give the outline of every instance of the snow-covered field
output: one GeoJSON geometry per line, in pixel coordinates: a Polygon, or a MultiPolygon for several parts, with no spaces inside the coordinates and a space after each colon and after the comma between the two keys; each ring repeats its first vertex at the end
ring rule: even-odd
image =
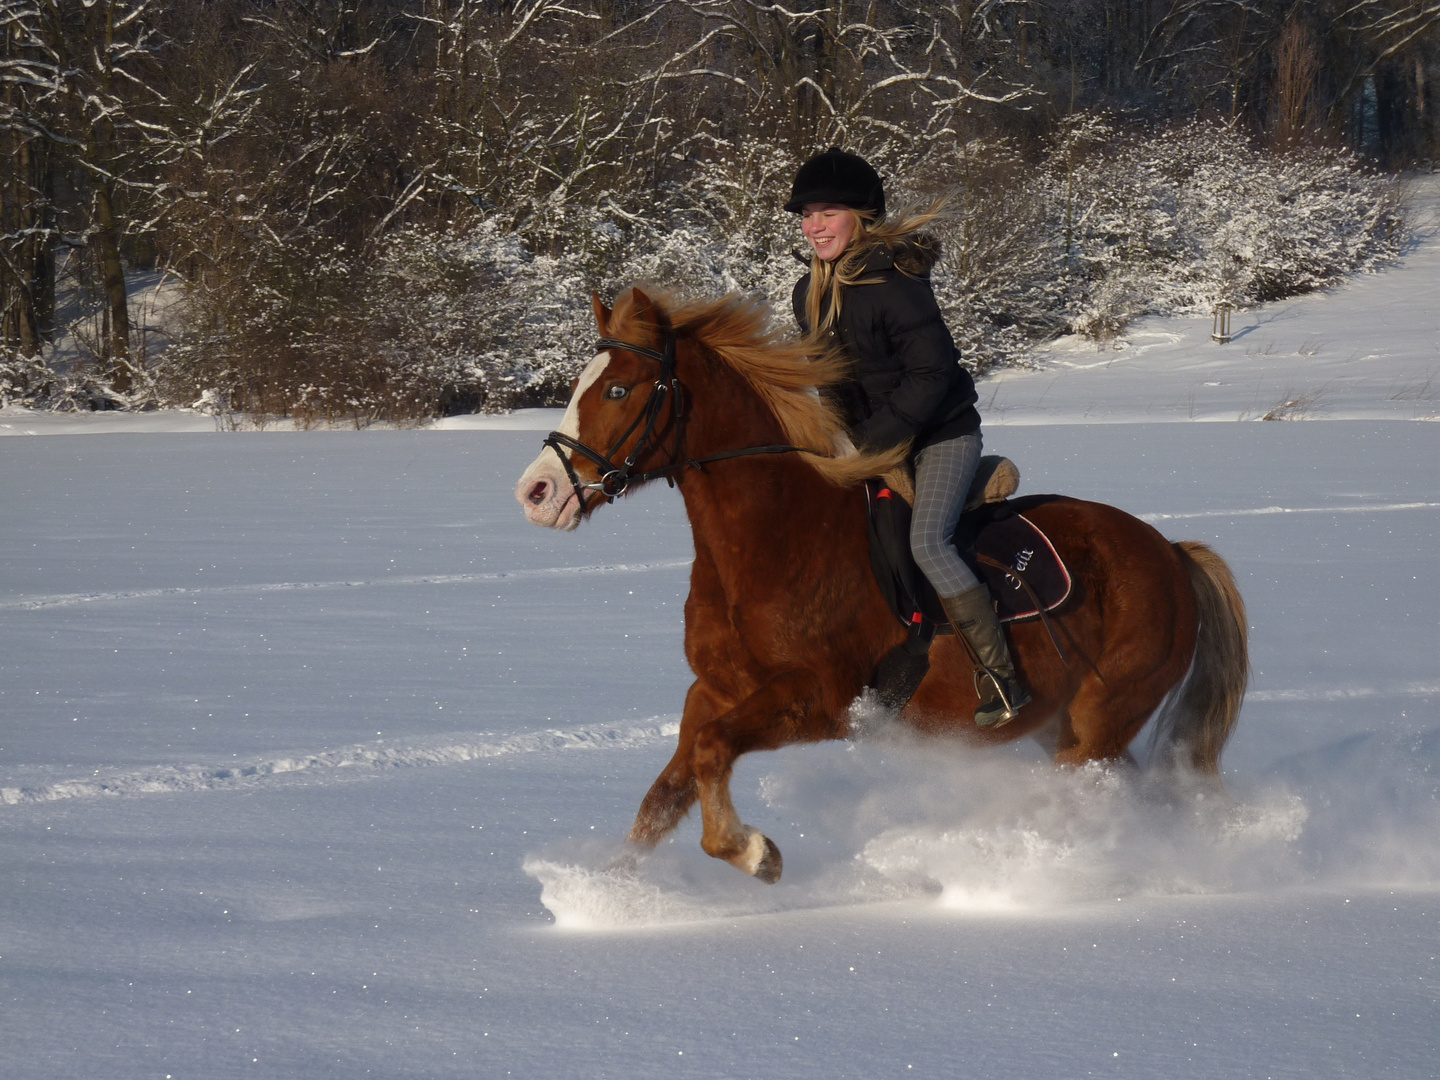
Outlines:
{"type": "Polygon", "coordinates": [[[745,758],[733,786],[742,814],[785,851],[786,879],[769,888],[703,856],[693,820],[633,876],[600,870],[670,750],[687,679],[680,638],[690,547],[680,501],[662,485],[606,509],[574,535],[526,526],[510,491],[555,414],[457,420],[425,432],[215,433],[212,419],[167,415],[69,418],[3,411],[0,432],[91,436],[0,439],[0,1073],[8,1078],[429,1077],[1436,1077],[1440,1072],[1440,427],[1440,334],[1440,241],[1431,234],[1399,267],[1322,295],[1237,314],[1232,345],[1211,345],[1209,320],[1146,320],[1120,351],[1056,347],[1043,369],[986,381],[987,446],[1018,461],[1027,491],[1060,490],[1125,506],[1173,537],[1210,541],[1235,567],[1251,613],[1255,680],[1224,766],[1235,805],[1176,803],[1137,777],[1097,769],[1058,774],[1029,743],[987,754],[887,738],[745,758]],[[1300,398],[1304,423],[1238,423],[1300,398]]]}

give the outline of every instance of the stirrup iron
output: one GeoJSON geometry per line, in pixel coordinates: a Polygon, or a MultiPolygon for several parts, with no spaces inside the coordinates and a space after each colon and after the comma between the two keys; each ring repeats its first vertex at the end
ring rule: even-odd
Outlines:
{"type": "Polygon", "coordinates": [[[976,725],[983,728],[999,728],[1013,720],[1031,699],[1029,694],[1016,677],[985,669],[976,672],[977,692],[980,698],[975,717],[976,725]]]}

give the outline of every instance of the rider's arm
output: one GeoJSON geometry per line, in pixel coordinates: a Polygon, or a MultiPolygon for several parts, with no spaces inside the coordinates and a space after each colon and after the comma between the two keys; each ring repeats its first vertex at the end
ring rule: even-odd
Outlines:
{"type": "Polygon", "coordinates": [[[875,407],[871,416],[859,425],[855,433],[857,443],[873,448],[888,448],[913,438],[944,403],[957,363],[957,351],[928,281],[896,272],[872,288],[885,289],[880,319],[898,381],[875,407]]]}

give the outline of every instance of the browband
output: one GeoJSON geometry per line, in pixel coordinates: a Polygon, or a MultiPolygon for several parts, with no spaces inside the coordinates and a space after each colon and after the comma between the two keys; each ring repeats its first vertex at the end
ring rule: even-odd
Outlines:
{"type": "Polygon", "coordinates": [[[642,346],[610,338],[602,338],[597,343],[597,352],[618,349],[628,351],[655,360],[663,365],[673,363],[675,344],[674,335],[666,334],[664,353],[642,346]]]}

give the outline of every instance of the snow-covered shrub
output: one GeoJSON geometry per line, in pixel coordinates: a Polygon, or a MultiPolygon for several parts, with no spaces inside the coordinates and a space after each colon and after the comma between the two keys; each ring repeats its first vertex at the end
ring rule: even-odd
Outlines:
{"type": "Polygon", "coordinates": [[[1046,201],[1042,178],[1010,141],[974,140],[958,145],[953,153],[937,160],[923,190],[894,185],[899,205],[927,207],[937,195],[946,197],[943,216],[928,228],[940,238],[944,250],[932,278],[938,300],[966,363],[978,373],[995,366],[1022,362],[1033,340],[1054,336],[1064,327],[1057,310],[1063,300],[1057,289],[1059,264],[1046,232],[1046,201]]]}
{"type": "Polygon", "coordinates": [[[459,233],[438,236],[422,229],[406,229],[392,236],[384,245],[364,288],[373,347],[388,369],[431,386],[435,411],[502,411],[522,405],[550,404],[564,397],[582,358],[588,360],[595,335],[586,279],[576,256],[535,255],[491,218],[459,233]]]}
{"type": "Polygon", "coordinates": [[[25,356],[13,352],[0,354],[0,408],[12,404],[63,412],[76,412],[118,410],[137,410],[153,406],[156,400],[154,384],[145,372],[139,373],[132,393],[122,394],[115,391],[109,380],[95,370],[96,365],[83,360],[53,365],[46,355],[25,356]]]}
{"type": "MultiPolygon", "coordinates": [[[[766,295],[775,306],[778,321],[790,324],[789,298],[795,281],[808,265],[808,250],[799,233],[797,218],[781,209],[789,195],[792,178],[799,163],[792,150],[771,142],[752,140],[739,146],[726,145],[711,156],[696,162],[685,184],[673,194],[677,217],[685,222],[691,234],[705,238],[693,246],[705,268],[705,296],[731,292],[766,295]],[[799,261],[794,256],[799,249],[807,251],[799,261]]],[[[883,164],[883,153],[873,155],[883,164]]]]}
{"type": "MultiPolygon", "coordinates": [[[[375,357],[391,371],[419,374],[438,392],[434,402],[438,411],[501,411],[516,407],[561,403],[568,397],[570,382],[592,355],[596,331],[590,300],[593,289],[609,304],[621,290],[639,283],[687,299],[761,290],[773,261],[768,251],[757,257],[753,237],[723,235],[694,222],[671,227],[642,220],[617,223],[598,211],[570,213],[566,233],[572,249],[562,254],[537,254],[495,217],[443,235],[417,228],[397,232],[385,242],[363,285],[368,331],[375,357]]],[[[791,259],[784,288],[786,296],[798,268],[791,259]]]]}
{"type": "Polygon", "coordinates": [[[1074,332],[1097,341],[1108,341],[1116,338],[1133,319],[1146,313],[1145,298],[1145,283],[1141,275],[1117,269],[1106,274],[1086,295],[1070,325],[1074,332]]]}
{"type": "Polygon", "coordinates": [[[343,245],[324,245],[315,237],[308,261],[278,245],[257,245],[244,271],[194,283],[188,305],[189,324],[165,353],[163,380],[173,401],[224,403],[224,411],[264,417],[289,417],[303,425],[326,423],[418,422],[442,412],[469,394],[478,405],[484,390],[465,363],[467,356],[451,357],[439,326],[454,307],[446,304],[445,288],[455,280],[453,262],[442,244],[418,244],[404,231],[393,234],[378,251],[348,249],[343,245]],[[413,282],[433,278],[436,284],[417,297],[413,282]],[[407,278],[405,257],[416,262],[407,278]]]}
{"type": "Polygon", "coordinates": [[[384,377],[367,371],[357,340],[363,321],[362,306],[355,292],[358,256],[345,245],[329,241],[315,230],[296,229],[284,234],[257,228],[255,234],[203,267],[189,282],[184,321],[167,351],[158,377],[172,400],[188,404],[206,395],[228,402],[231,409],[258,417],[293,415],[305,405],[315,406],[322,394],[337,416],[347,411],[361,418],[347,402],[358,399],[364,412],[366,391],[354,383],[384,377]]]}
{"type": "Polygon", "coordinates": [[[1112,336],[1140,313],[1208,313],[1221,298],[1243,306],[1309,291],[1394,257],[1401,239],[1402,219],[1393,181],[1365,170],[1357,159],[1343,151],[1301,146],[1279,153],[1262,150],[1222,124],[1198,121],[1145,137],[1116,140],[1090,148],[1077,163],[1072,148],[1060,143],[1046,163],[1050,243],[1057,246],[1068,296],[1065,311],[1073,330],[1096,337],[1112,336]]]}
{"type": "MultiPolygon", "coordinates": [[[[778,326],[791,327],[790,293],[807,264],[796,217],[781,210],[797,161],[781,146],[756,142],[742,152],[727,146],[691,162],[685,181],[639,192],[606,191],[522,218],[496,212],[442,225],[400,227],[353,250],[301,232],[280,243],[258,242],[227,276],[193,284],[191,327],[165,355],[166,371],[182,375],[170,397],[189,403],[208,390],[236,411],[293,415],[303,420],[417,420],[442,413],[562,403],[593,346],[592,288],[607,302],[633,283],[653,286],[689,299],[755,292],[770,299],[778,326]]],[[[971,140],[918,157],[883,147],[867,151],[888,180],[892,207],[926,207],[940,194],[949,199],[943,216],[931,225],[945,249],[932,281],[966,363],[976,370],[1024,362],[1036,343],[1069,330],[1104,340],[1144,313],[1207,312],[1221,298],[1241,306],[1311,289],[1391,257],[1399,245],[1401,221],[1391,182],[1341,152],[1310,148],[1279,154],[1259,149],[1220,125],[1197,123],[1149,135],[1122,136],[1102,118],[1081,117],[1064,127],[1048,156],[1035,160],[1012,142],[971,140]]]]}
{"type": "Polygon", "coordinates": [[[28,356],[12,351],[0,351],[0,408],[13,404],[30,405],[47,395],[55,377],[42,356],[28,356]]]}

